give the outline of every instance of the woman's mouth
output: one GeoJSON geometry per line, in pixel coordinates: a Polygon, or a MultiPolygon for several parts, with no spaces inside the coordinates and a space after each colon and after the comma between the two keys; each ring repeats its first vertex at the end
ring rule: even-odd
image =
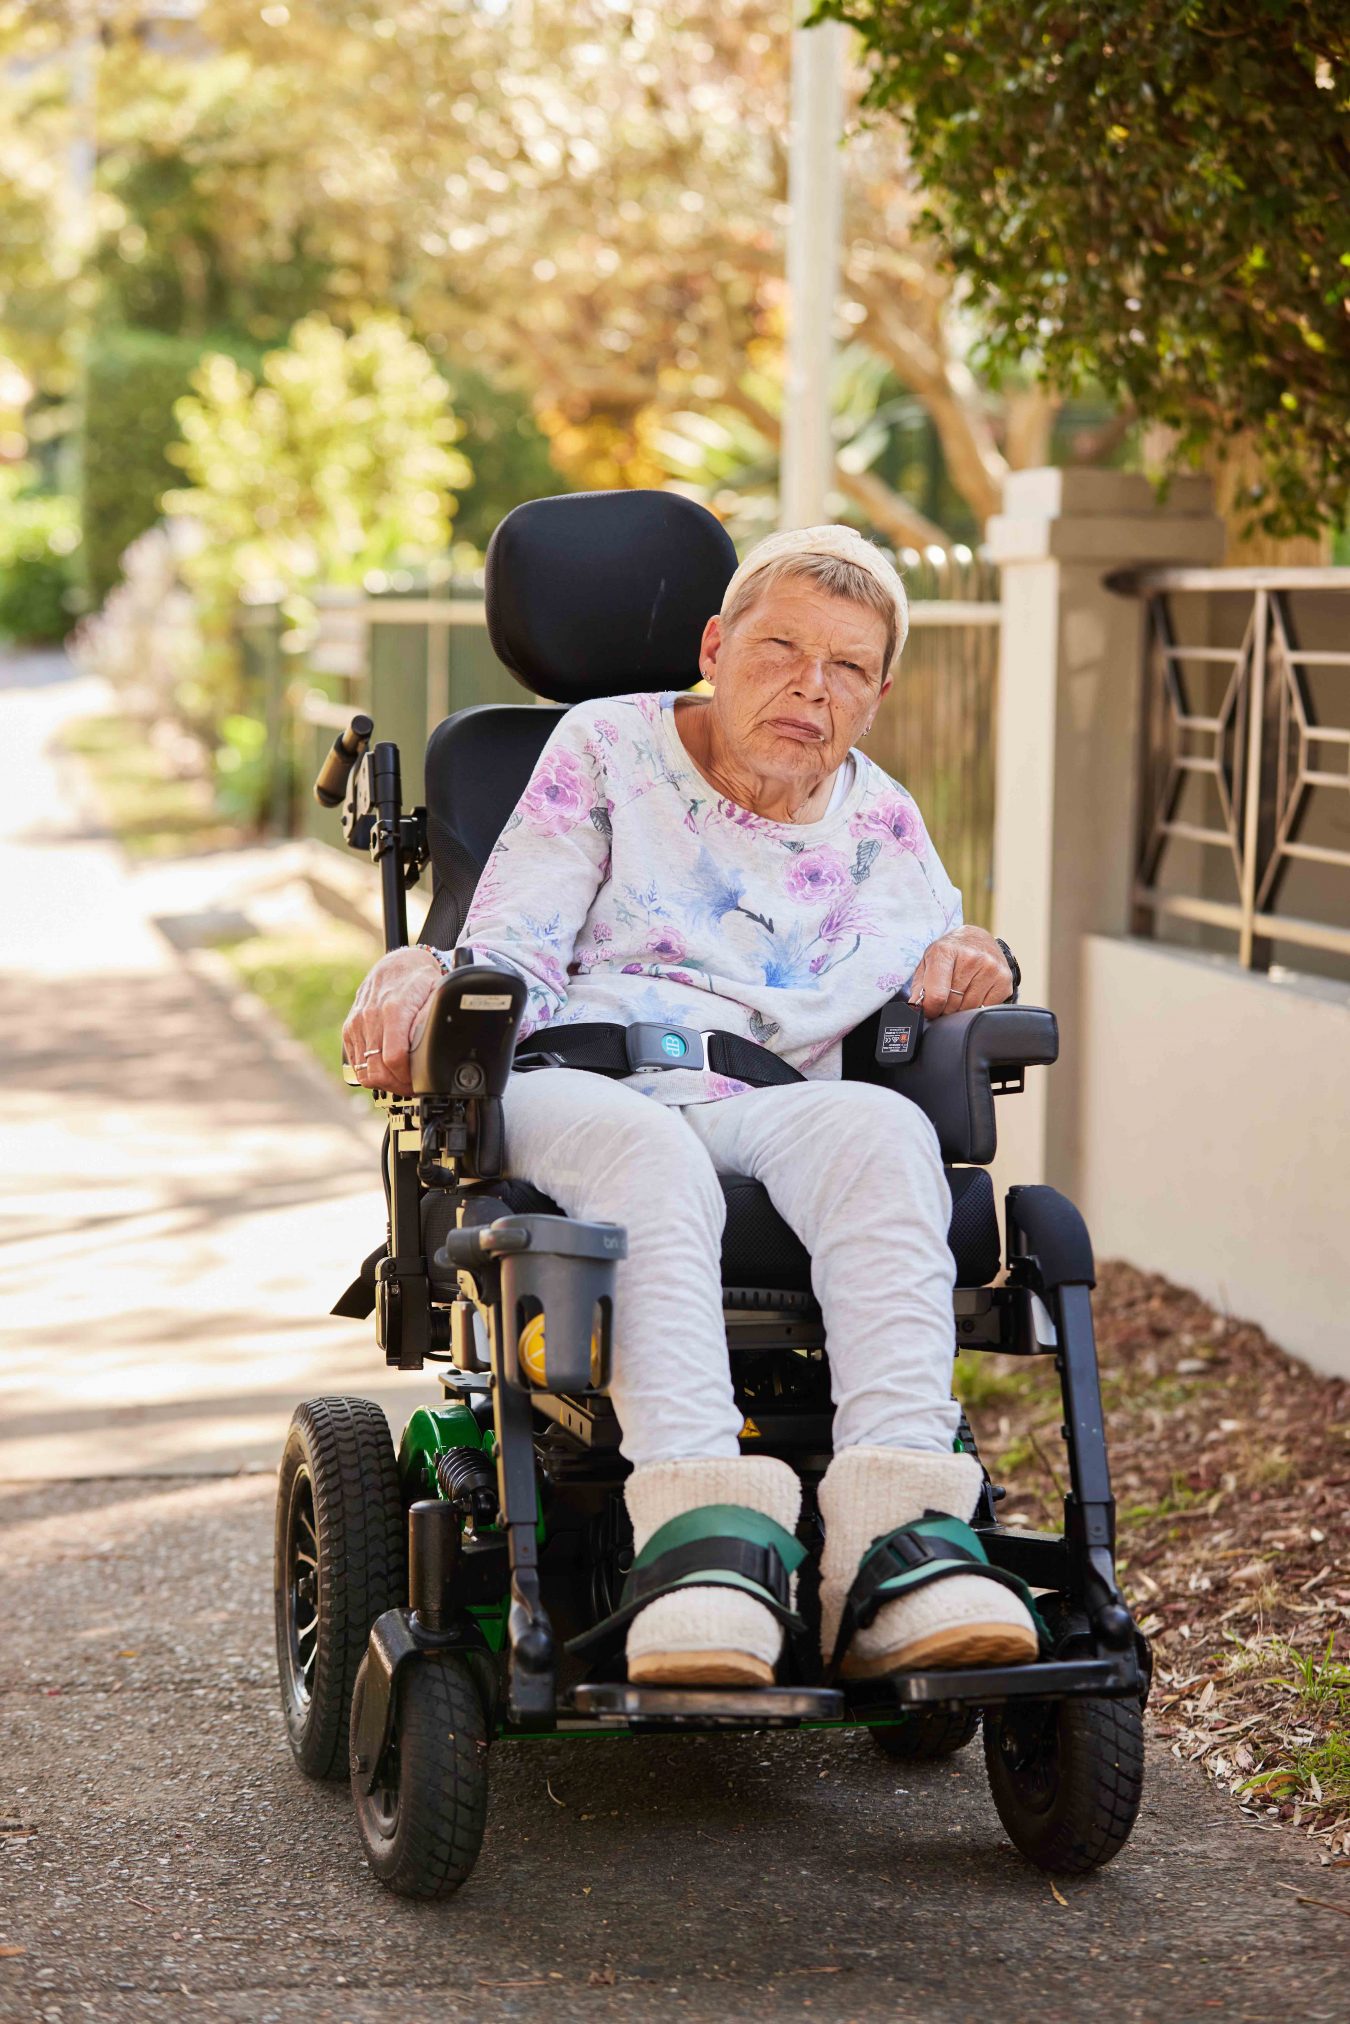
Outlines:
{"type": "Polygon", "coordinates": [[[770,720],[770,726],[781,734],[801,742],[823,743],[824,734],[818,727],[806,721],[781,717],[770,720]]]}

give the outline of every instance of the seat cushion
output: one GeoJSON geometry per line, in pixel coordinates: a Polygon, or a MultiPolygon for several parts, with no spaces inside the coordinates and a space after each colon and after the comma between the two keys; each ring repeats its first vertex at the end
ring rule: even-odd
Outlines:
{"type": "MultiPolygon", "coordinates": [[[[810,1256],[772,1203],[762,1183],[740,1176],[719,1176],[727,1205],[722,1258],[723,1287],[768,1289],[777,1292],[811,1293],[810,1256]]],[[[1000,1262],[1000,1239],[992,1182],[987,1171],[979,1168],[948,1168],[947,1173],[954,1201],[948,1240],[956,1261],[958,1283],[964,1286],[985,1286],[996,1276],[1000,1262]]],[[[512,1178],[495,1190],[513,1212],[562,1213],[553,1200],[525,1181],[512,1178]]]]}

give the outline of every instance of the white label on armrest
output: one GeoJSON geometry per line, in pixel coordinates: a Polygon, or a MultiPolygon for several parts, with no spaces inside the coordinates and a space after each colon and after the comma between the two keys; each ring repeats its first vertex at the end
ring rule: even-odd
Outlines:
{"type": "Polygon", "coordinates": [[[458,1001],[463,1010],[483,1011],[502,1011],[510,1009],[512,1001],[510,994],[467,993],[458,1001]]]}

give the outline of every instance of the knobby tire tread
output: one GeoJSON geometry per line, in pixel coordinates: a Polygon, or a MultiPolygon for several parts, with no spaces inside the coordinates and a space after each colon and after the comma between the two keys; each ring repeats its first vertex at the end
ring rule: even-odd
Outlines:
{"type": "Polygon", "coordinates": [[[290,1723],[292,1747],[303,1770],[316,1779],[338,1779],[347,1775],[349,1709],[356,1676],[374,1620],[406,1599],[406,1544],[396,1460],[388,1424],[382,1409],[371,1400],[331,1395],[303,1402],[293,1416],[286,1457],[297,1434],[309,1465],[320,1546],[318,1596],[320,1626],[309,1717],[299,1738],[290,1723]]]}
{"type": "Polygon", "coordinates": [[[1064,1725],[1060,1728],[1061,1788],[1048,1814],[1038,1816],[1021,1806],[999,1755],[999,1724],[986,1720],[985,1749],[991,1791],[997,1811],[1015,1846],[1040,1868],[1064,1875],[1084,1875],[1111,1860],[1125,1845],[1134,1826],[1142,1795],[1144,1763],[1143,1715],[1137,1703],[1128,1700],[1087,1699],[1062,1703],[1064,1725]]]}
{"type": "Polygon", "coordinates": [[[372,1872],[398,1895],[425,1900],[449,1896],[465,1882],[479,1857],[486,1819],[488,1788],[488,1733],[481,1700],[469,1670],[458,1659],[430,1657],[411,1661],[400,1673],[397,1688],[398,1811],[392,1834],[386,1839],[375,1829],[361,1793],[354,1786],[359,1834],[372,1872]]]}

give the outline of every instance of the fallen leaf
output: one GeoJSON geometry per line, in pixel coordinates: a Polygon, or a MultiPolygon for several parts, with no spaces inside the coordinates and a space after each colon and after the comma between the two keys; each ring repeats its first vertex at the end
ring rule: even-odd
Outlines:
{"type": "Polygon", "coordinates": [[[26,1955],[26,1947],[19,1945],[0,1946],[0,1958],[12,1958],[26,1955]]]}
{"type": "Polygon", "coordinates": [[[1066,1908],[1068,1907],[1068,1901],[1060,1892],[1052,1880],[1050,1886],[1052,1896],[1059,1905],[1066,1908]]]}

